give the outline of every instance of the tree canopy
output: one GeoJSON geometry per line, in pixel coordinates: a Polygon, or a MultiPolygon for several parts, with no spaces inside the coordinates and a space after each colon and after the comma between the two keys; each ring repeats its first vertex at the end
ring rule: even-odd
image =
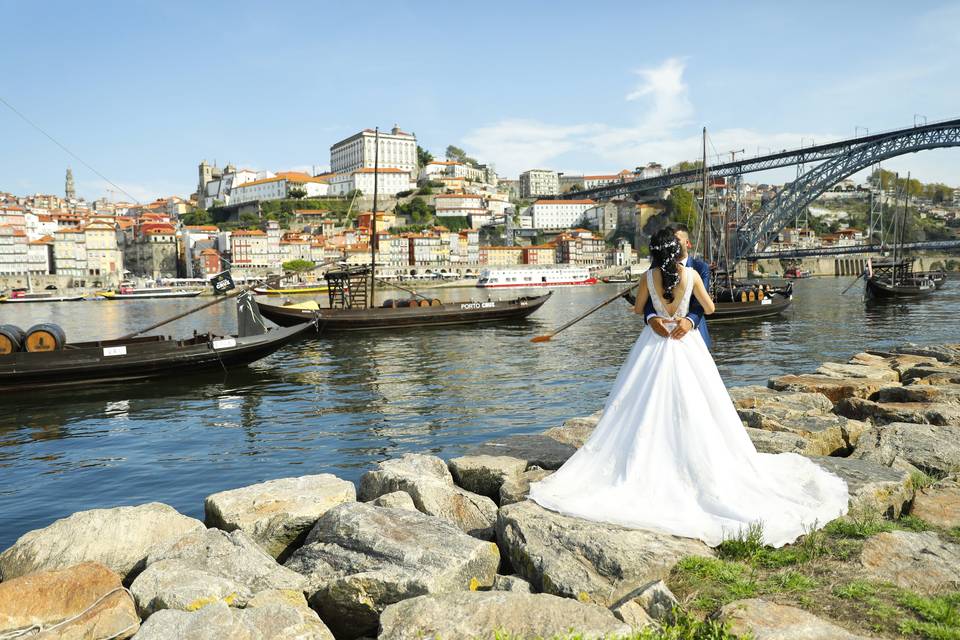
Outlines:
{"type": "Polygon", "coordinates": [[[308,271],[315,267],[315,263],[309,260],[295,259],[283,263],[282,268],[286,271],[300,273],[308,271]]]}
{"type": "Polygon", "coordinates": [[[421,168],[425,166],[434,160],[434,158],[430,152],[423,148],[417,145],[417,156],[418,164],[421,168]]]}
{"type": "Polygon", "coordinates": [[[467,155],[465,151],[462,149],[453,145],[448,145],[445,154],[448,159],[470,165],[476,167],[480,166],[477,160],[467,155]]]}

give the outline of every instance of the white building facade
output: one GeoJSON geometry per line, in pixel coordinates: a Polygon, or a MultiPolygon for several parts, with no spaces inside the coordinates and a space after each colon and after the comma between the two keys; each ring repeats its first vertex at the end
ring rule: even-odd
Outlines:
{"type": "MultiPolygon", "coordinates": [[[[359,190],[364,196],[372,196],[374,192],[374,182],[375,174],[373,168],[361,168],[346,174],[338,174],[332,178],[330,185],[330,195],[344,196],[355,190],[359,190]]],[[[378,195],[391,196],[404,191],[409,191],[416,188],[416,184],[411,180],[411,173],[397,168],[387,167],[381,167],[376,173],[378,195]]]]}
{"type": "MultiPolygon", "coordinates": [[[[336,174],[350,174],[359,169],[371,168],[375,167],[376,137],[374,130],[366,129],[331,146],[330,151],[330,159],[331,171],[336,174]]],[[[389,132],[379,132],[379,148],[378,167],[383,168],[392,168],[407,172],[409,177],[415,175],[417,170],[417,145],[415,135],[403,132],[396,126],[389,132]]]]}
{"type": "Polygon", "coordinates": [[[536,169],[521,172],[519,181],[520,193],[520,198],[528,198],[549,195],[555,195],[559,193],[559,176],[557,172],[548,170],[536,169]]]}
{"type": "Polygon", "coordinates": [[[533,228],[540,229],[566,229],[579,226],[583,220],[585,212],[596,204],[593,200],[584,199],[582,200],[537,200],[529,209],[533,228]]]}

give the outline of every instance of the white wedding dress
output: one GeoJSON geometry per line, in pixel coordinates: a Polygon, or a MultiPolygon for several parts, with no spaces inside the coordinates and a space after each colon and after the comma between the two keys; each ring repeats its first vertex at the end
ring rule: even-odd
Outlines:
{"type": "MultiPolygon", "coordinates": [[[[638,338],[615,381],[599,423],[586,443],[555,473],[531,486],[529,497],[543,507],[571,516],[700,539],[712,547],[747,530],[752,523],[762,524],[764,543],[779,547],[847,512],[848,495],[847,482],[796,453],[758,454],[735,409],[708,349],[698,331],[690,331],[681,339],[662,338],[647,326],[638,338]]],[[[688,272],[681,302],[671,315],[653,287],[652,270],[647,273],[649,294],[657,314],[673,322],[687,315],[694,281],[688,272]]]]}

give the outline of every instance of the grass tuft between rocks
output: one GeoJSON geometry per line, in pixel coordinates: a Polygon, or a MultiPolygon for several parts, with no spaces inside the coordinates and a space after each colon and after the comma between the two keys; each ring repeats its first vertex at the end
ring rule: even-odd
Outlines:
{"type": "Polygon", "coordinates": [[[960,591],[926,596],[889,584],[864,579],[857,559],[865,538],[891,530],[932,531],[950,537],[960,538],[960,528],[947,531],[937,529],[919,518],[908,516],[892,521],[870,513],[854,513],[830,523],[822,529],[807,534],[794,544],[778,549],[762,546],[762,529],[754,526],[717,547],[718,558],[687,557],[675,566],[667,580],[669,587],[693,617],[706,617],[731,601],[757,597],[800,608],[853,630],[893,637],[935,640],[960,640],[960,591]]]}
{"type": "MultiPolygon", "coordinates": [[[[732,635],[726,624],[711,619],[700,620],[678,608],[673,611],[672,623],[664,623],[657,627],[649,627],[628,635],[617,635],[607,636],[604,640],[737,640],[738,636],[732,635]]],[[[498,631],[494,633],[491,640],[584,640],[585,636],[575,632],[565,635],[558,635],[547,638],[531,638],[519,636],[498,631]]]]}

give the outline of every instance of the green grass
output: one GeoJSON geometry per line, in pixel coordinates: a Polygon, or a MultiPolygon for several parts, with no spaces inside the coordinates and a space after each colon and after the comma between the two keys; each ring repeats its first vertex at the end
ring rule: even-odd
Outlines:
{"type": "Polygon", "coordinates": [[[864,539],[879,533],[893,531],[894,523],[884,519],[874,512],[862,512],[860,513],[851,513],[844,517],[836,519],[825,526],[824,531],[828,534],[845,538],[864,539]]]}
{"type": "Polygon", "coordinates": [[[915,491],[920,491],[928,487],[937,482],[937,478],[931,476],[921,471],[915,471],[910,473],[910,481],[912,486],[915,491]]]}
{"type": "Polygon", "coordinates": [[[903,621],[899,626],[901,633],[914,634],[933,640],[960,640],[960,592],[934,596],[924,596],[908,591],[901,591],[898,595],[898,603],[903,607],[913,612],[919,619],[903,621]]]}
{"type": "Polygon", "coordinates": [[[917,517],[909,515],[904,515],[895,523],[899,528],[915,532],[922,532],[931,530],[932,527],[925,521],[917,517]]]}
{"type": "MultiPolygon", "coordinates": [[[[737,636],[730,633],[727,625],[714,620],[701,620],[694,617],[676,607],[673,614],[673,622],[661,624],[659,628],[649,627],[637,632],[628,635],[608,636],[606,640],[737,640],[737,636]]],[[[528,638],[499,631],[495,631],[491,640],[534,640],[528,638]]],[[[547,640],[585,640],[583,635],[573,631],[569,634],[553,636],[547,640]]]]}

